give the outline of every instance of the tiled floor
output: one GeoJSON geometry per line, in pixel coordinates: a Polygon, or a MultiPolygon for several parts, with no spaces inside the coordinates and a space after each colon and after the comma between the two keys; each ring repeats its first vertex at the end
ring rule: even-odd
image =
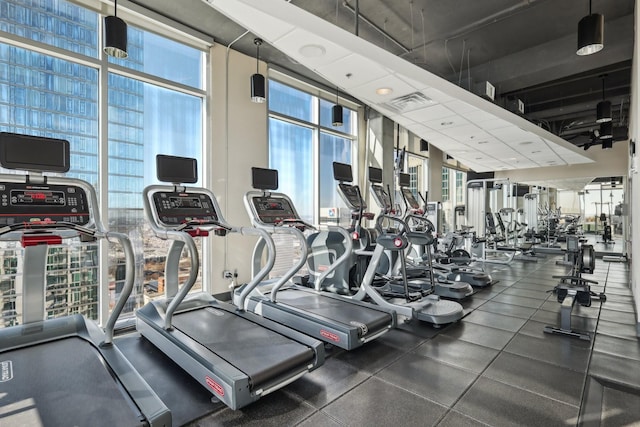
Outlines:
{"type": "Polygon", "coordinates": [[[591,342],[568,337],[543,333],[544,325],[558,325],[560,305],[549,291],[557,282],[550,276],[565,272],[564,267],[556,266],[557,257],[548,257],[536,263],[515,262],[509,266],[487,266],[499,283],[480,291],[464,304],[466,316],[462,321],[439,330],[420,323],[410,323],[355,351],[331,350],[324,366],[283,389],[239,411],[223,409],[191,424],[197,426],[251,425],[262,426],[300,425],[305,426],[506,426],[598,425],[603,426],[640,425],[640,344],[635,335],[635,318],[626,264],[597,261],[593,279],[600,282],[591,289],[608,294],[606,303],[595,301],[590,308],[575,306],[572,327],[596,333],[591,342]]]}

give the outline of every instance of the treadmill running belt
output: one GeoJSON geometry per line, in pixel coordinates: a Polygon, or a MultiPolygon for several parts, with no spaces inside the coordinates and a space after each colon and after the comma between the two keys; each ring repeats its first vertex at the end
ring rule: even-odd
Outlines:
{"type": "Polygon", "coordinates": [[[257,386],[297,367],[306,365],[313,360],[314,355],[311,349],[290,339],[239,316],[221,309],[208,307],[174,315],[172,325],[176,328],[237,368],[250,377],[253,385],[257,386]]]}
{"type": "Polygon", "coordinates": [[[346,325],[353,326],[359,324],[366,325],[369,333],[376,332],[381,329],[388,327],[391,321],[391,315],[382,311],[371,309],[353,304],[349,302],[304,291],[292,289],[279,291],[277,294],[277,300],[282,303],[304,310],[325,318],[333,322],[338,322],[346,325]]]}
{"type": "Polygon", "coordinates": [[[125,426],[144,425],[139,418],[138,413],[111,374],[105,367],[101,355],[91,344],[79,338],[67,338],[42,344],[6,352],[0,354],[0,362],[4,367],[9,366],[4,362],[11,361],[12,378],[0,383],[0,424],[10,426],[20,425],[29,426],[125,426]]]}

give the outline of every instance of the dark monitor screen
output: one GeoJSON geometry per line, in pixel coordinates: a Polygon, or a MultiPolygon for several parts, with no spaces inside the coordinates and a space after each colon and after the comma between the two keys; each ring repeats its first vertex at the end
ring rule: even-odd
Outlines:
{"type": "Polygon", "coordinates": [[[373,167],[369,167],[368,169],[369,175],[369,181],[372,183],[381,183],[383,182],[382,169],[373,167]]]}
{"type": "Polygon", "coordinates": [[[409,187],[410,185],[410,174],[400,173],[399,176],[399,185],[402,187],[409,187]]]}
{"type": "Polygon", "coordinates": [[[70,144],[66,140],[2,132],[0,135],[0,166],[10,169],[15,169],[58,172],[67,172],[70,167],[70,144]]]}
{"type": "Polygon", "coordinates": [[[378,203],[380,207],[386,210],[390,210],[392,207],[392,203],[390,197],[382,187],[378,185],[373,185],[372,188],[375,196],[374,199],[378,203]]]}
{"type": "Polygon", "coordinates": [[[195,183],[198,181],[197,170],[197,163],[196,159],[158,154],[156,157],[157,179],[162,182],[179,183],[195,183]]]}
{"type": "Polygon", "coordinates": [[[333,167],[334,179],[341,182],[352,182],[353,178],[351,165],[337,162],[333,162],[333,167]]]}
{"type": "Polygon", "coordinates": [[[420,206],[418,202],[415,198],[413,194],[408,188],[404,187],[402,189],[402,193],[405,199],[409,205],[412,209],[418,209],[421,207],[420,206]]]}
{"type": "Polygon", "coordinates": [[[278,171],[273,169],[260,168],[256,167],[252,167],[252,184],[253,188],[263,190],[275,190],[279,187],[278,178],[278,171]]]}

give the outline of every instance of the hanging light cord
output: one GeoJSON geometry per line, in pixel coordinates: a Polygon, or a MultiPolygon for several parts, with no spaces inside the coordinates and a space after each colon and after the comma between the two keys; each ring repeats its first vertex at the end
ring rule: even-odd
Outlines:
{"type": "Polygon", "coordinates": [[[261,44],[259,40],[256,40],[255,43],[257,47],[256,62],[256,74],[260,73],[259,72],[259,54],[260,44],[261,44]]]}
{"type": "Polygon", "coordinates": [[[114,16],[118,17],[117,16],[117,0],[114,0],[114,16]]]}
{"type": "Polygon", "coordinates": [[[340,88],[336,87],[336,105],[339,105],[339,89],[340,88]]]}

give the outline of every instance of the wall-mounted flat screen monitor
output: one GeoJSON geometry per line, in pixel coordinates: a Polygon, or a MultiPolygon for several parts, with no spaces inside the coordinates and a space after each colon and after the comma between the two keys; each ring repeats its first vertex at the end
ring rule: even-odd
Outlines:
{"type": "Polygon", "coordinates": [[[337,162],[333,162],[333,167],[334,179],[341,182],[352,182],[353,178],[351,165],[337,162]]]}
{"type": "Polygon", "coordinates": [[[156,155],[157,179],[162,182],[179,183],[195,183],[198,181],[197,168],[197,160],[193,158],[180,157],[165,155],[156,155]]]}
{"type": "Polygon", "coordinates": [[[277,190],[279,185],[278,180],[278,171],[273,169],[260,168],[256,167],[252,167],[252,184],[253,188],[263,190],[277,190]]]}
{"type": "Polygon", "coordinates": [[[15,169],[39,171],[60,172],[67,172],[70,167],[70,144],[66,140],[2,132],[0,135],[0,165],[8,169],[15,169]]]}
{"type": "Polygon", "coordinates": [[[400,187],[409,187],[410,185],[410,174],[400,173],[399,176],[399,183],[400,187]]]}
{"type": "Polygon", "coordinates": [[[369,175],[369,181],[372,183],[381,183],[383,182],[382,169],[373,167],[369,167],[368,169],[369,175]]]}

